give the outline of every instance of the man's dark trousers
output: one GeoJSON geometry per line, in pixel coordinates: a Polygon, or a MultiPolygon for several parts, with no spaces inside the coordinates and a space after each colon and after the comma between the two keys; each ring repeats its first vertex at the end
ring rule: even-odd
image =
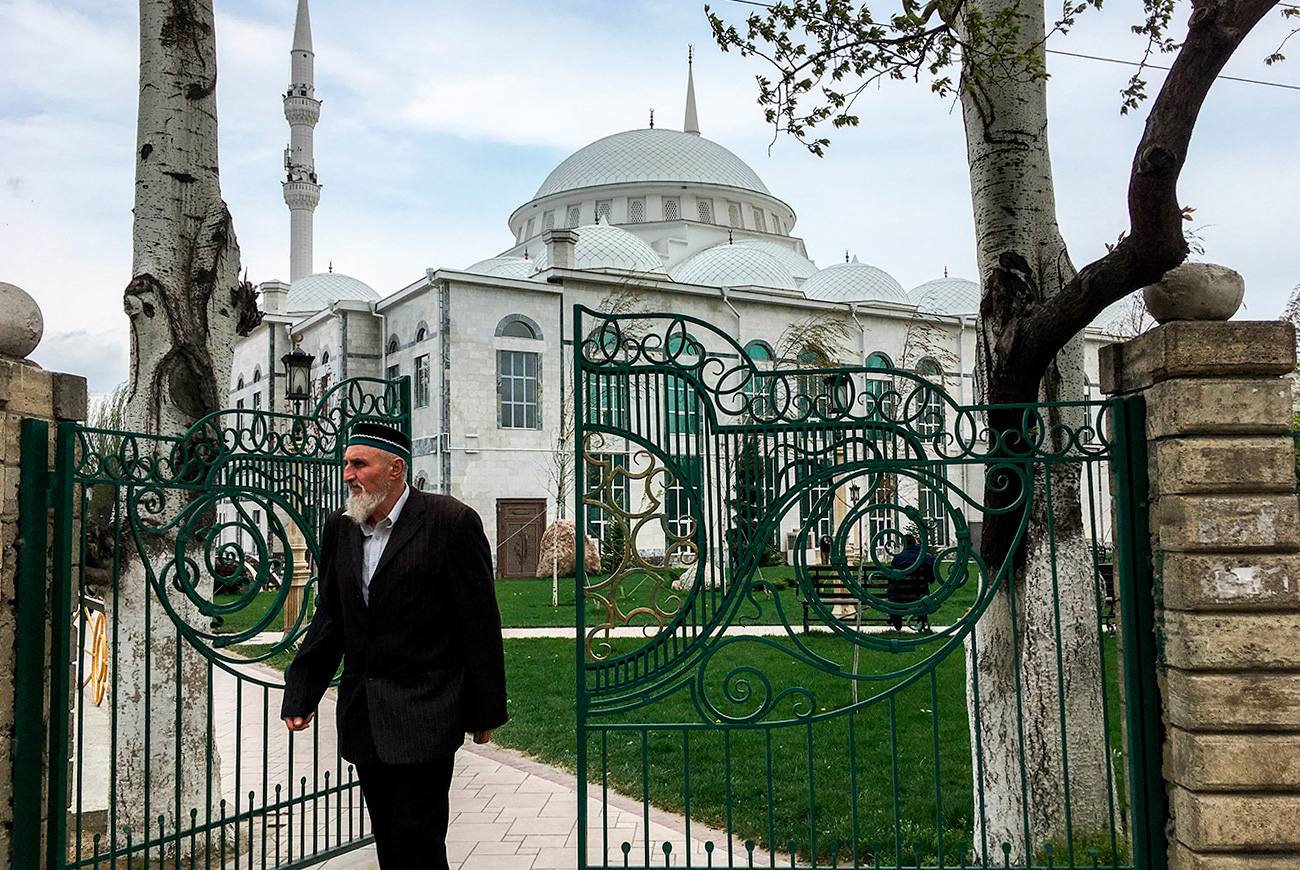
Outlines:
{"type": "Polygon", "coordinates": [[[449,869],[445,841],[449,817],[449,790],[454,764],[454,755],[423,763],[390,765],[376,760],[358,765],[357,770],[376,839],[376,851],[380,867],[449,869]]]}

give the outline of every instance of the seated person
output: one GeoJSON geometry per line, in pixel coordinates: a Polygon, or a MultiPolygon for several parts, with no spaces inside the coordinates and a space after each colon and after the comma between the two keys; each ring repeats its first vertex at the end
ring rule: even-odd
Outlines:
{"type": "MultiPolygon", "coordinates": [[[[890,576],[888,581],[887,598],[891,603],[904,604],[918,601],[928,594],[930,580],[934,574],[934,556],[928,552],[922,553],[922,548],[916,536],[909,533],[904,536],[905,548],[891,560],[891,569],[907,572],[900,576],[890,576]]],[[[896,630],[902,630],[902,614],[890,614],[889,621],[896,630]]],[[[928,616],[923,614],[918,624],[921,630],[929,630],[928,616]]]]}

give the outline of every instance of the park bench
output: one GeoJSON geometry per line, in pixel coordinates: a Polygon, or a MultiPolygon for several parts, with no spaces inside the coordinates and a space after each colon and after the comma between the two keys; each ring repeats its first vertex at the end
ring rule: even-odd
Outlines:
{"type": "MultiPolygon", "coordinates": [[[[818,600],[825,605],[848,605],[860,611],[863,603],[855,593],[844,584],[838,567],[830,565],[815,565],[808,568],[810,580],[818,600]]],[[[865,591],[883,598],[887,595],[888,586],[885,576],[873,571],[862,580],[861,585],[865,591]]],[[[805,632],[810,631],[810,600],[801,592],[798,600],[803,605],[803,627],[805,632]]],[[[867,612],[856,614],[872,621],[888,623],[888,615],[867,607],[867,612]]],[[[850,570],[862,571],[861,566],[850,570]]]]}
{"type": "Polygon", "coordinates": [[[1097,564],[1097,572],[1101,583],[1102,601],[1101,619],[1106,624],[1113,624],[1117,599],[1115,589],[1114,562],[1102,562],[1097,564]]]}

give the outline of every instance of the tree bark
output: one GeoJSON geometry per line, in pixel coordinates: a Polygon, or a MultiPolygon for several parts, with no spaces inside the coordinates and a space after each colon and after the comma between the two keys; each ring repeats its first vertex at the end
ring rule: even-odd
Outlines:
{"type": "MultiPolygon", "coordinates": [[[[156,435],[181,436],[202,417],[223,407],[237,329],[257,323],[255,299],[238,281],[239,253],[230,215],[220,195],[217,152],[215,38],[211,0],[140,0],[140,78],[132,275],[123,297],[131,328],[131,377],[124,415],[127,429],[156,435]]],[[[146,537],[140,553],[122,566],[116,603],[119,636],[116,704],[119,724],[116,756],[118,823],[132,826],[136,843],[146,834],[157,836],[159,815],[168,833],[189,825],[191,809],[202,823],[221,799],[220,768],[208,713],[208,668],[204,657],[183,638],[147,580],[146,559],[160,576],[158,584],[183,620],[198,625],[199,611],[160,571],[177,554],[174,535],[138,532],[146,537]]],[[[183,490],[163,489],[162,513],[152,519],[175,517],[185,506],[183,490]]],[[[199,594],[210,594],[210,580],[205,577],[199,594]]]]}
{"type": "MultiPolygon", "coordinates": [[[[1101,833],[1109,828],[1108,781],[1092,560],[1082,521],[1078,465],[1045,467],[1033,461],[1033,447],[1019,434],[1037,422],[1040,433],[1057,425],[1078,428],[1082,414],[1055,409],[1036,421],[1016,411],[990,413],[989,426],[1004,437],[1004,454],[1023,476],[992,477],[985,491],[991,506],[1008,512],[986,515],[984,556],[991,571],[1001,571],[1002,582],[994,601],[978,623],[967,651],[975,778],[975,848],[990,861],[1000,861],[1006,843],[1015,861],[1031,860],[1046,841],[1064,847],[1068,834],[1101,833]]],[[[1057,222],[1047,134],[1046,79],[1029,66],[995,66],[968,56],[963,70],[962,97],[977,240],[977,260],[982,283],[980,359],[989,402],[1078,401],[1083,398],[1082,338],[1076,334],[1048,363],[1045,376],[1028,376],[1034,392],[1027,393],[1024,361],[1017,353],[1033,313],[1063,293],[1076,276],[1057,222]]],[[[1046,31],[1042,4],[1026,3],[1019,6],[1020,49],[1041,46],[1046,31]]],[[[972,8],[991,20],[1004,8],[1004,0],[976,0],[972,8]]]]}

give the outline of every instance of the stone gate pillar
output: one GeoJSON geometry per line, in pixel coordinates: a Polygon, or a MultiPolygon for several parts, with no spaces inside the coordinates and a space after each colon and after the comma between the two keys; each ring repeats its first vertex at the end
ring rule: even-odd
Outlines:
{"type": "Polygon", "coordinates": [[[1164,744],[1164,777],[1170,814],[1168,850],[1170,870],[1253,870],[1300,866],[1300,536],[1290,374],[1295,367],[1295,330],[1285,322],[1187,322],[1168,323],[1130,341],[1101,349],[1101,381],[1106,393],[1145,395],[1150,487],[1149,496],[1164,744]]]}
{"type": "MultiPolygon", "coordinates": [[[[26,848],[28,857],[38,852],[41,843],[17,843],[14,835],[15,781],[16,672],[19,666],[17,639],[17,597],[19,488],[21,452],[20,432],[23,419],[34,418],[51,422],[85,419],[87,407],[86,381],[83,377],[49,372],[24,359],[39,343],[43,326],[40,312],[32,298],[15,286],[0,282],[0,497],[0,870],[10,870],[16,848],[26,848]]],[[[33,803],[31,793],[18,798],[19,813],[25,808],[44,815],[43,804],[33,803]]],[[[53,454],[53,430],[49,447],[41,461],[51,462],[53,454]]],[[[44,619],[49,608],[37,602],[38,617],[44,619]]],[[[49,765],[42,743],[39,749],[43,768],[49,765]]],[[[49,685],[47,653],[44,685],[49,685]]],[[[30,837],[30,831],[22,831],[22,838],[30,837]]]]}

